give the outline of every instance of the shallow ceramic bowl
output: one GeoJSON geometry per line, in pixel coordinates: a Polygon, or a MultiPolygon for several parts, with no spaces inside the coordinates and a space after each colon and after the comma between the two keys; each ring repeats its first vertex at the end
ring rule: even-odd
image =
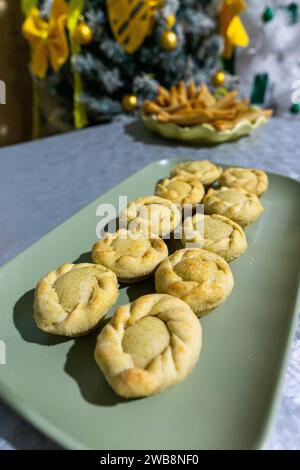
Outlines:
{"type": "Polygon", "coordinates": [[[201,124],[193,126],[182,126],[172,123],[159,123],[155,115],[150,115],[148,116],[143,113],[141,115],[143,121],[148,128],[152,131],[159,134],[168,139],[172,139],[179,140],[191,143],[206,144],[215,144],[232,141],[236,140],[243,136],[249,135],[254,130],[266,124],[269,119],[264,116],[259,117],[253,124],[248,120],[240,121],[236,126],[231,129],[223,131],[217,131],[214,127],[209,124],[201,124]]]}

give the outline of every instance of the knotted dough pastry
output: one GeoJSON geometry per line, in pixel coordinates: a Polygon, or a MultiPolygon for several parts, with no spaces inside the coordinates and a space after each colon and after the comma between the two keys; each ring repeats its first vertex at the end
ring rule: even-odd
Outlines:
{"type": "Polygon", "coordinates": [[[225,216],[244,227],[250,224],[259,218],[262,213],[263,213],[264,209],[258,197],[253,193],[249,193],[241,188],[232,188],[222,187],[219,189],[210,188],[207,193],[204,199],[205,214],[214,214],[214,213],[225,216]]]}
{"type": "Polygon", "coordinates": [[[35,291],[34,308],[34,316],[38,327],[46,332],[59,335],[72,336],[84,335],[96,328],[99,322],[110,308],[116,301],[119,294],[117,277],[112,271],[103,266],[86,263],[79,264],[65,264],[56,270],[45,275],[38,283],[35,291]]]}
{"type": "Polygon", "coordinates": [[[110,322],[103,329],[98,337],[95,352],[95,359],[109,383],[117,394],[126,398],[148,396],[162,391],[171,385],[183,380],[193,369],[199,357],[202,343],[202,330],[199,322],[187,304],[177,298],[168,295],[150,294],[141,297],[132,303],[119,307],[114,314],[110,322]]]}
{"type": "Polygon", "coordinates": [[[250,193],[254,193],[258,196],[260,196],[267,190],[268,186],[268,179],[267,175],[264,171],[257,169],[249,168],[232,167],[225,169],[219,180],[221,186],[224,186],[234,188],[242,188],[250,193]]]}
{"type": "Polygon", "coordinates": [[[176,165],[174,169],[170,172],[172,176],[179,175],[188,176],[192,176],[199,179],[202,183],[202,184],[206,186],[210,185],[217,180],[220,176],[222,172],[222,168],[218,166],[207,160],[187,160],[176,165]]]}
{"type": "Polygon", "coordinates": [[[196,214],[192,217],[188,217],[184,220],[183,245],[190,248],[195,247],[201,248],[219,255],[229,262],[243,254],[247,248],[247,241],[244,231],[241,226],[226,217],[216,214],[208,215],[196,214]]]}
{"type": "Polygon", "coordinates": [[[128,229],[135,231],[145,231],[159,236],[166,237],[170,235],[170,233],[174,231],[181,221],[181,211],[177,206],[177,205],[166,199],[156,196],[146,196],[131,202],[121,215],[122,222],[127,222],[128,229]]]}
{"type": "Polygon", "coordinates": [[[201,317],[224,302],[226,298],[231,292],[234,284],[233,275],[226,261],[221,257],[215,254],[202,249],[192,248],[194,249],[182,249],[178,250],[161,263],[155,274],[155,285],[157,293],[166,293],[178,297],[187,303],[198,317],[201,317]]]}
{"type": "Polygon", "coordinates": [[[170,178],[166,178],[158,182],[155,189],[155,194],[160,197],[165,198],[181,206],[188,205],[195,205],[201,202],[205,194],[205,190],[203,185],[200,180],[191,176],[180,175],[170,178]]]}
{"type": "Polygon", "coordinates": [[[92,256],[93,262],[101,264],[112,270],[117,275],[119,282],[137,282],[149,276],[153,272],[163,259],[168,256],[168,248],[162,239],[155,235],[148,235],[144,232],[131,232],[125,229],[120,229],[115,233],[107,233],[103,239],[95,243],[92,250],[92,256]]]}

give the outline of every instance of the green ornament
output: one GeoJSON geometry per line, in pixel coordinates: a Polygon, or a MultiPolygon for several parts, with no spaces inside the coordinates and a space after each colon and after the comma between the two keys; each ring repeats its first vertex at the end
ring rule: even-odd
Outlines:
{"type": "Polygon", "coordinates": [[[275,10],[271,7],[266,7],[263,13],[262,18],[263,22],[266,23],[270,21],[274,18],[275,14],[275,10]]]}
{"type": "Polygon", "coordinates": [[[255,75],[252,89],[251,98],[251,103],[253,104],[262,105],[265,101],[265,99],[269,82],[269,78],[268,74],[264,73],[265,74],[259,74],[255,75]]]}
{"type": "Polygon", "coordinates": [[[291,24],[295,24],[298,20],[299,15],[299,11],[298,4],[294,2],[293,2],[289,4],[287,8],[291,16],[291,24]]]}
{"type": "Polygon", "coordinates": [[[299,114],[300,112],[300,103],[293,103],[290,108],[290,112],[293,114],[299,114]]]}

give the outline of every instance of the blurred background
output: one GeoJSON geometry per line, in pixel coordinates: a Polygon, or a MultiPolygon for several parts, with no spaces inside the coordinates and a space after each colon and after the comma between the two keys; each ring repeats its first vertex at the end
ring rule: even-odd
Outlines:
{"type": "Polygon", "coordinates": [[[154,98],[159,85],[169,88],[183,78],[187,82],[192,79],[198,84],[205,82],[214,93],[223,93],[227,90],[239,89],[241,95],[250,99],[252,103],[273,108],[275,116],[284,116],[290,119],[300,119],[300,38],[299,1],[233,0],[150,0],[143,1],[111,0],[0,0],[0,89],[2,93],[0,108],[0,146],[6,145],[113,120],[128,114],[136,114],[143,100],[154,98]],[[133,13],[128,21],[129,7],[133,13]]]}
{"type": "Polygon", "coordinates": [[[32,101],[31,92],[32,88],[30,72],[28,67],[29,61],[29,51],[28,46],[21,32],[22,23],[24,19],[19,0],[0,0],[0,80],[4,81],[6,85],[6,104],[0,104],[0,144],[1,146],[30,139],[31,135],[31,113],[32,101]]]}

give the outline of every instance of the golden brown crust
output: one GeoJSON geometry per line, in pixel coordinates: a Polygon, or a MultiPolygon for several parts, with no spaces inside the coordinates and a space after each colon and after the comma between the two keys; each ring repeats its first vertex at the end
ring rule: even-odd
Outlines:
{"type": "Polygon", "coordinates": [[[168,256],[168,248],[162,239],[153,234],[149,236],[142,232],[132,232],[125,229],[120,229],[115,234],[107,233],[103,239],[95,243],[92,250],[92,258],[93,262],[105,266],[115,272],[120,282],[137,282],[151,275],[161,261],[168,256]]]}
{"type": "Polygon", "coordinates": [[[128,229],[132,231],[145,231],[163,237],[169,236],[181,222],[181,210],[177,205],[166,199],[156,196],[145,196],[132,201],[121,215],[122,221],[126,221],[128,229]]]}
{"type": "Polygon", "coordinates": [[[219,180],[221,186],[224,186],[232,188],[242,188],[250,193],[255,193],[259,197],[267,190],[268,186],[268,179],[267,175],[264,171],[253,168],[249,168],[231,167],[224,170],[224,171],[219,180]]]}
{"type": "Polygon", "coordinates": [[[245,233],[241,226],[226,217],[216,214],[208,215],[196,214],[192,217],[187,217],[184,222],[184,233],[182,242],[185,247],[190,247],[201,248],[214,253],[222,257],[228,262],[242,255],[247,250],[247,242],[245,233]]]}
{"type": "Polygon", "coordinates": [[[173,295],[185,301],[192,309],[197,316],[201,317],[225,301],[226,297],[230,294],[234,284],[233,276],[227,262],[221,257],[205,250],[194,248],[196,249],[182,249],[177,251],[161,263],[155,274],[155,286],[157,292],[173,295]]]}
{"type": "Polygon", "coordinates": [[[160,89],[158,95],[154,101],[145,100],[143,104],[143,111],[145,115],[150,115],[160,123],[173,123],[180,126],[193,126],[201,124],[207,124],[219,131],[225,131],[234,127],[241,121],[255,122],[263,115],[266,119],[272,115],[272,110],[249,108],[249,99],[237,100],[238,91],[236,90],[229,92],[223,97],[217,98],[211,94],[207,86],[203,84],[198,87],[192,81],[187,85],[181,80],[177,85],[173,85],[170,90],[160,89]]]}
{"type": "Polygon", "coordinates": [[[171,176],[181,175],[188,176],[192,176],[199,179],[203,185],[208,186],[217,180],[220,176],[222,172],[222,167],[218,166],[207,160],[187,160],[176,165],[171,172],[171,176]]]}
{"type": "Polygon", "coordinates": [[[165,198],[173,202],[182,206],[189,204],[193,206],[201,202],[205,194],[205,190],[203,185],[200,180],[194,177],[185,175],[180,175],[170,178],[166,178],[158,182],[155,189],[155,194],[160,197],[165,198]]]}
{"type": "Polygon", "coordinates": [[[253,193],[249,193],[241,188],[228,188],[223,186],[219,189],[210,188],[207,193],[204,199],[205,214],[213,214],[213,213],[225,216],[244,227],[250,224],[259,218],[262,213],[263,213],[264,209],[258,197],[253,193]]]}
{"type": "Polygon", "coordinates": [[[116,301],[119,295],[117,278],[113,272],[103,266],[87,263],[75,264],[64,264],[55,271],[50,272],[43,277],[38,283],[35,291],[34,308],[34,315],[37,326],[41,329],[49,333],[66,336],[78,336],[86,334],[93,330],[109,309],[116,301]]]}
{"type": "Polygon", "coordinates": [[[187,304],[176,298],[168,295],[150,294],[141,297],[132,303],[119,307],[114,314],[110,323],[105,326],[98,337],[95,352],[95,359],[109,383],[118,395],[128,398],[151,395],[162,391],[171,385],[183,380],[193,369],[200,355],[202,336],[202,330],[199,322],[187,304]],[[135,340],[140,342],[139,348],[141,355],[146,348],[148,357],[141,366],[137,366],[138,351],[133,355],[129,352],[124,350],[124,338],[129,328],[135,328],[134,336],[135,340]],[[162,341],[161,345],[156,345],[155,328],[151,338],[151,325],[146,332],[146,340],[143,334],[143,326],[139,326],[145,319],[155,318],[167,332],[162,341]]]}

